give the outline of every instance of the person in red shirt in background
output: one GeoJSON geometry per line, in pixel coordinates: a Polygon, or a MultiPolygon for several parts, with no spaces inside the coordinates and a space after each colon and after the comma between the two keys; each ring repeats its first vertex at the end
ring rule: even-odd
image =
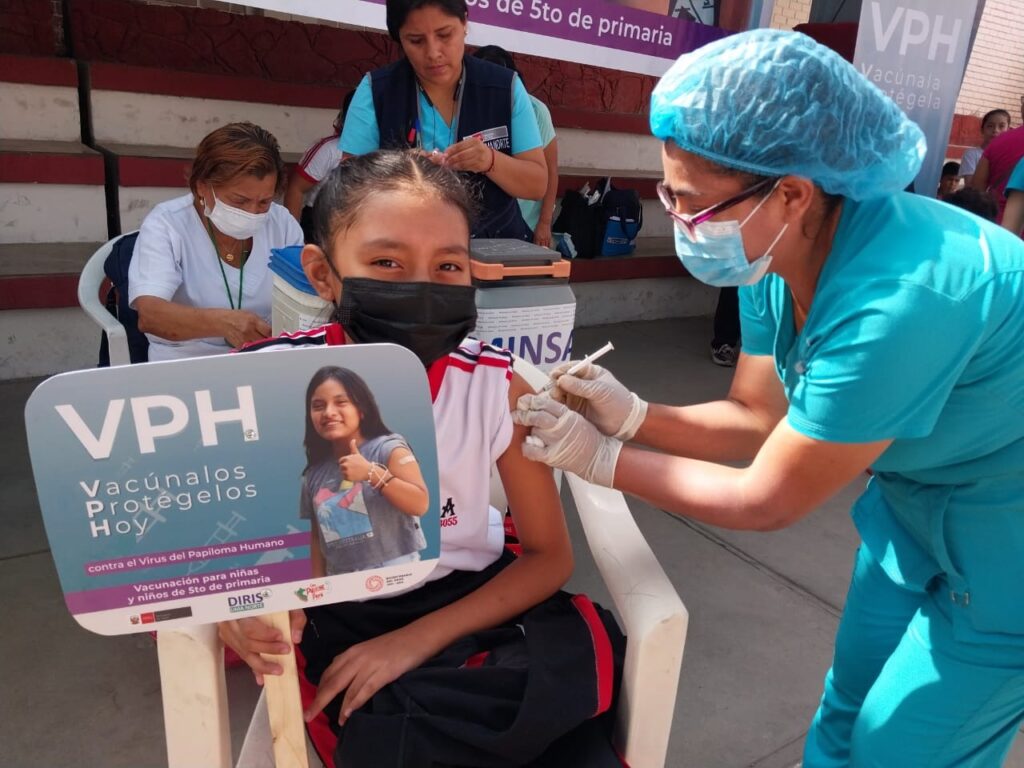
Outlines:
{"type": "Polygon", "coordinates": [[[959,173],[965,184],[969,184],[984,151],[995,137],[1009,129],[1011,120],[1009,112],[1003,109],[995,109],[988,112],[982,117],[981,128],[982,141],[980,146],[972,147],[965,150],[961,159],[959,173]]]}
{"type": "Polygon", "coordinates": [[[323,180],[341,162],[342,154],[339,144],[339,139],[346,114],[353,97],[354,91],[350,91],[345,97],[333,124],[333,133],[319,140],[309,147],[290,176],[284,198],[284,205],[301,225],[306,243],[312,242],[311,211],[323,180]]]}
{"type": "MultiPolygon", "coordinates": [[[[993,140],[984,151],[971,180],[971,186],[982,192],[990,192],[996,200],[999,210],[997,222],[1001,222],[1006,202],[1005,193],[1006,184],[1018,162],[1024,157],[1024,125],[1002,133],[993,140]]],[[[1021,115],[1024,120],[1024,95],[1021,95],[1021,115]]]]}

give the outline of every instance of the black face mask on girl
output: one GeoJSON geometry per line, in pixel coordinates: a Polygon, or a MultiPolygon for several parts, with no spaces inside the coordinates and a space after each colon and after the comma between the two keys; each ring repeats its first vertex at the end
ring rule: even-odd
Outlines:
{"type": "Polygon", "coordinates": [[[454,350],[475,327],[477,319],[474,287],[421,282],[407,283],[383,281],[367,278],[344,278],[342,282],[341,300],[332,316],[357,343],[394,343],[413,351],[425,367],[454,350]]]}

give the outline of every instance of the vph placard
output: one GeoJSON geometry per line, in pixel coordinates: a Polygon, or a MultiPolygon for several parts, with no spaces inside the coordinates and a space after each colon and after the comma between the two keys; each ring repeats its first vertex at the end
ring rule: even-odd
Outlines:
{"type": "MultiPolygon", "coordinates": [[[[119,634],[210,622],[394,592],[421,582],[433,569],[440,551],[436,445],[429,390],[423,367],[414,355],[398,346],[386,344],[241,354],[66,373],[44,381],[27,401],[26,418],[30,455],[45,526],[68,608],[83,627],[102,634],[119,634]],[[352,482],[331,468],[339,456],[307,453],[313,444],[334,445],[364,414],[323,418],[318,408],[326,407],[316,382],[338,379],[335,369],[347,370],[364,383],[382,424],[410,447],[430,506],[399,522],[412,551],[384,563],[374,562],[350,572],[338,567],[347,554],[360,553],[358,564],[374,559],[372,546],[394,553],[379,537],[398,528],[377,523],[392,511],[381,506],[383,495],[368,482],[352,482]],[[325,423],[334,431],[317,444],[318,432],[325,423]],[[310,469],[322,479],[310,495],[310,469]],[[302,515],[300,500],[304,487],[309,499],[302,515]]],[[[336,388],[328,399],[345,405],[336,388]]],[[[381,437],[378,444],[392,446],[394,439],[381,437]]]]}

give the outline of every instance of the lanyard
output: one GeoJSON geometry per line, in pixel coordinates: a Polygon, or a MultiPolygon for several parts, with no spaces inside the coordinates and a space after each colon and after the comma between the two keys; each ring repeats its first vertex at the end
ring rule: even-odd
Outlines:
{"type": "MultiPolygon", "coordinates": [[[[449,139],[448,146],[454,144],[458,134],[458,126],[461,110],[466,72],[464,65],[455,92],[455,102],[451,126],[449,132],[449,139]]],[[[417,148],[424,150],[422,128],[424,123],[421,112],[420,101],[417,94],[416,103],[417,117],[414,129],[416,136],[417,148]]],[[[425,90],[417,81],[416,89],[423,94],[432,111],[432,131],[435,151],[444,151],[437,147],[436,123],[437,109],[433,104],[425,90]]]]}
{"type": "Polygon", "coordinates": [[[238,303],[236,308],[234,299],[228,283],[223,264],[223,259],[217,242],[208,221],[207,223],[207,231],[213,245],[229,303],[232,310],[242,308],[243,292],[244,267],[247,260],[246,256],[246,252],[242,252],[241,263],[239,270],[238,303]]]}

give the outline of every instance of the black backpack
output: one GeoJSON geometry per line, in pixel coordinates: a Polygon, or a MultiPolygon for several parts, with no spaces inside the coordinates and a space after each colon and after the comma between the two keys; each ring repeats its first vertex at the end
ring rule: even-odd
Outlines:
{"type": "Polygon", "coordinates": [[[600,255],[605,256],[622,256],[632,254],[636,246],[636,239],[642,226],[643,210],[639,194],[636,190],[615,188],[609,179],[602,179],[605,190],[601,198],[602,221],[600,255]]]}
{"type": "Polygon", "coordinates": [[[581,192],[569,190],[562,197],[561,210],[552,227],[553,232],[562,232],[570,235],[579,258],[594,258],[600,256],[618,256],[631,254],[635,248],[635,241],[642,225],[642,206],[639,194],[634,190],[619,189],[614,187],[610,178],[604,177],[597,182],[595,188],[600,193],[592,202],[581,192]]]}
{"type": "Polygon", "coordinates": [[[586,197],[578,191],[569,190],[564,193],[559,214],[552,226],[552,231],[570,235],[578,258],[593,258],[600,254],[601,239],[603,232],[602,211],[599,203],[589,203],[586,197]]]}
{"type": "MultiPolygon", "coordinates": [[[[110,253],[104,262],[104,272],[112,284],[105,298],[105,307],[126,329],[130,360],[132,364],[148,361],[148,339],[138,328],[138,313],[129,306],[128,276],[138,232],[133,232],[118,239],[114,244],[110,253]]],[[[98,367],[110,367],[108,339],[106,333],[102,334],[98,367]]]]}

